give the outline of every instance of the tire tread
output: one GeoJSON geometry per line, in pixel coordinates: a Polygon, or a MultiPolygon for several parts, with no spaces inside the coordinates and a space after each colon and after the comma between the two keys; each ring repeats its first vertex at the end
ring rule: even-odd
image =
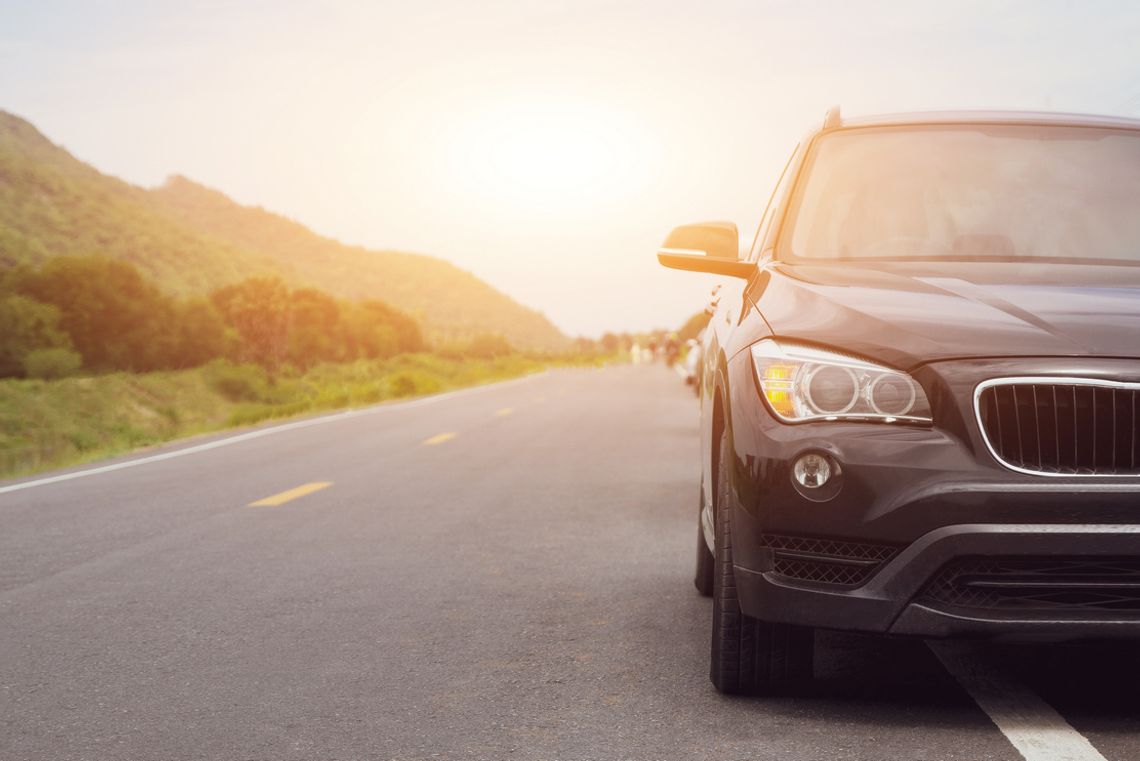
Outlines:
{"type": "Polygon", "coordinates": [[[811,629],[792,625],[766,622],[744,615],[740,608],[733,563],[730,499],[727,484],[725,454],[728,444],[726,436],[720,443],[721,454],[717,479],[716,551],[714,555],[713,594],[713,625],[711,648],[710,679],[721,693],[737,695],[779,694],[801,687],[812,679],[813,633],[811,629]]]}

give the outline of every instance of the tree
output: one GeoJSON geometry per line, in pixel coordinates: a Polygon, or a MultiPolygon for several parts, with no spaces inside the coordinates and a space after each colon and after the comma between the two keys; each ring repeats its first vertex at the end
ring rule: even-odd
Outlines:
{"type": "Polygon", "coordinates": [[[609,332],[602,334],[600,341],[603,352],[608,355],[612,355],[617,353],[621,347],[621,342],[618,336],[609,332]]]}
{"type": "Polygon", "coordinates": [[[357,356],[372,358],[381,358],[400,353],[422,351],[426,346],[418,323],[410,316],[380,301],[368,300],[354,305],[348,311],[348,320],[352,343],[357,356]]]}
{"type": "Polygon", "coordinates": [[[510,343],[503,336],[495,334],[479,334],[470,341],[464,352],[466,356],[483,359],[490,359],[511,354],[514,350],[510,343]]]}
{"type": "MultiPolygon", "coordinates": [[[[360,358],[378,358],[424,349],[424,339],[415,319],[379,301],[351,302],[310,287],[292,290],[278,278],[253,278],[215,290],[208,299],[176,301],[145,279],[132,264],[95,256],[54,258],[38,270],[20,269],[0,274],[0,375],[23,375],[27,370],[27,356],[34,351],[61,349],[38,356],[34,365],[44,377],[74,372],[75,358],[65,354],[75,349],[87,369],[97,371],[146,371],[197,366],[217,357],[228,356],[274,368],[287,361],[301,367],[360,358]]],[[[484,347],[482,352],[493,354],[499,349],[484,347]]]]}
{"type": "Polygon", "coordinates": [[[173,301],[147,280],[129,263],[96,256],[70,257],[50,259],[39,271],[18,273],[12,277],[15,288],[25,295],[56,307],[60,312],[59,327],[69,335],[75,348],[82,357],[84,366],[93,370],[152,370],[167,366],[176,346],[173,301]]]}
{"type": "Polygon", "coordinates": [[[400,337],[393,325],[377,319],[372,311],[363,305],[352,305],[343,316],[350,357],[371,359],[386,358],[400,353],[400,337]]]}
{"type": "Polygon", "coordinates": [[[57,349],[71,350],[72,346],[70,339],[59,327],[61,313],[57,307],[37,301],[28,297],[10,293],[0,296],[0,377],[24,376],[26,369],[25,361],[28,355],[38,350],[57,349]]]}
{"type": "Polygon", "coordinates": [[[176,368],[188,368],[198,366],[225,354],[227,349],[226,334],[226,326],[218,311],[209,300],[195,299],[180,303],[176,307],[176,320],[177,348],[171,359],[170,366],[176,368]]]}
{"type": "Polygon", "coordinates": [[[572,346],[575,353],[583,356],[594,355],[597,351],[597,343],[593,340],[587,337],[578,337],[573,340],[572,346]]]}
{"type": "Polygon", "coordinates": [[[290,314],[289,291],[284,282],[278,278],[251,278],[236,284],[219,288],[211,294],[211,301],[228,325],[235,329],[240,340],[239,354],[241,359],[255,362],[272,367],[279,365],[285,355],[290,327],[290,314]]]}
{"type": "Polygon", "coordinates": [[[307,367],[320,362],[331,362],[340,361],[350,356],[350,346],[341,318],[341,306],[336,299],[324,292],[314,289],[306,288],[293,291],[289,297],[289,328],[286,353],[288,361],[300,367],[307,367]]]}

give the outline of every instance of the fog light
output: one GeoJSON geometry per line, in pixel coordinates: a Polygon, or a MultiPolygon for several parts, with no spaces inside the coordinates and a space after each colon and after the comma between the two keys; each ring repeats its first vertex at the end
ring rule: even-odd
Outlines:
{"type": "Polygon", "coordinates": [[[814,453],[809,453],[798,458],[793,467],[793,476],[796,482],[801,486],[808,489],[815,489],[823,487],[832,478],[832,466],[827,457],[814,453]]]}

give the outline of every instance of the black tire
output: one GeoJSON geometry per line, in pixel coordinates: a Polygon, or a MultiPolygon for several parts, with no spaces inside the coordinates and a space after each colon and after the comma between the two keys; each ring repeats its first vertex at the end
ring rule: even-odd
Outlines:
{"type": "Polygon", "coordinates": [[[698,510],[697,531],[696,566],[694,584],[700,595],[706,597],[711,597],[713,593],[715,563],[713,554],[709,549],[705,541],[702,526],[702,515],[698,510]]]}
{"type": "Polygon", "coordinates": [[[733,566],[729,474],[732,453],[725,433],[719,442],[716,499],[716,546],[713,585],[713,614],[710,679],[719,692],[732,695],[780,694],[794,691],[811,683],[813,666],[814,634],[810,628],[761,621],[743,614],[738,599],[733,566]]]}

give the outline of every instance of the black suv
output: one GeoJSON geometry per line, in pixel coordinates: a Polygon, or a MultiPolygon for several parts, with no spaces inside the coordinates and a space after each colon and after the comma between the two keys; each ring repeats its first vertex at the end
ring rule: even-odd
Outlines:
{"type": "Polygon", "coordinates": [[[814,627],[903,635],[1065,639],[1140,636],[1140,120],[1033,113],[938,113],[841,120],[835,108],[793,151],[747,252],[741,255],[735,224],[713,222],[676,228],[657,255],[666,267],[730,276],[717,293],[700,372],[703,467],[695,586],[713,597],[711,681],[726,694],[770,691],[811,677],[814,627]]]}

